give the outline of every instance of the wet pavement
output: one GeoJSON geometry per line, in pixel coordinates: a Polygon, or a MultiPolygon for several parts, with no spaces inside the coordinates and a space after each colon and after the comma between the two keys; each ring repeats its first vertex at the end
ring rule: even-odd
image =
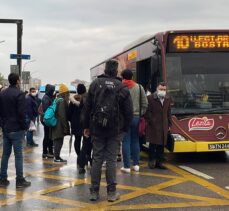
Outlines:
{"type": "Polygon", "coordinates": [[[120,172],[121,163],[118,164],[117,174],[118,190],[121,195],[120,200],[113,203],[108,203],[106,199],[106,182],[104,172],[101,183],[100,198],[99,202],[90,202],[88,198],[89,194],[90,178],[90,168],[88,168],[85,175],[79,175],[76,166],[76,156],[73,148],[69,157],[69,137],[66,137],[63,148],[61,153],[62,157],[68,160],[67,165],[59,164],[54,164],[52,159],[42,160],[42,141],[43,133],[41,125],[38,131],[34,138],[40,147],[32,148],[24,147],[24,171],[26,176],[32,183],[31,187],[23,189],[16,189],[15,184],[15,174],[14,159],[11,155],[8,173],[10,184],[7,188],[0,188],[0,210],[6,211],[13,210],[115,210],[179,210],[207,210],[229,210],[229,161],[228,154],[224,153],[194,153],[174,155],[167,155],[166,170],[155,169],[150,171],[147,167],[147,162],[145,156],[142,156],[140,173],[125,174],[120,172]],[[203,174],[197,176],[198,172],[203,174]]]}

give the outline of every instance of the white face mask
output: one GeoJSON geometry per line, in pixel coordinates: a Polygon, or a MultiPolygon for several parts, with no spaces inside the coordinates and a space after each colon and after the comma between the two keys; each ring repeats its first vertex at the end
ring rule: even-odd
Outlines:
{"type": "Polygon", "coordinates": [[[31,93],[31,94],[34,98],[36,95],[36,93],[31,93]]]}
{"type": "Polygon", "coordinates": [[[161,90],[157,90],[157,94],[159,98],[165,98],[166,92],[166,91],[161,90]]]}

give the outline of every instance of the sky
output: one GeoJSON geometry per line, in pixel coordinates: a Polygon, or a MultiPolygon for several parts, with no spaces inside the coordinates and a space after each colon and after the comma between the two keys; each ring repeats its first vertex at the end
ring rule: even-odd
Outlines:
{"type": "MultiPolygon", "coordinates": [[[[145,35],[150,35],[162,31],[180,29],[228,29],[229,25],[228,0],[141,0],[41,0],[37,1],[27,0],[1,0],[0,13],[0,19],[23,19],[23,54],[31,54],[31,63],[23,59],[22,66],[23,71],[30,71],[32,77],[40,78],[43,84],[50,83],[54,84],[63,82],[68,83],[76,79],[90,81],[90,68],[117,53],[121,52],[124,47],[135,40],[145,35]]],[[[16,64],[16,60],[10,59],[10,53],[16,53],[16,25],[12,24],[0,24],[0,71],[6,78],[10,71],[10,65],[16,64]]]]}

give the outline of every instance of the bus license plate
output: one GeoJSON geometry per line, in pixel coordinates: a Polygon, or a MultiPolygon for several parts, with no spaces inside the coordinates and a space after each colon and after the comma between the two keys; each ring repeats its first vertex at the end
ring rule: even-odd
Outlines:
{"type": "Polygon", "coordinates": [[[228,149],[229,151],[229,143],[221,143],[217,144],[215,143],[213,144],[208,144],[208,149],[211,150],[218,150],[223,149],[221,150],[225,149],[228,149]]]}

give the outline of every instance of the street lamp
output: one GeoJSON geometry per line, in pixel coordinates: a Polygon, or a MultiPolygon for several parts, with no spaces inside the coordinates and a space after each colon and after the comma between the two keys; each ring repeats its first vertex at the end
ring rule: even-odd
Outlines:
{"type": "Polygon", "coordinates": [[[34,59],[29,61],[28,61],[24,63],[23,68],[23,72],[24,72],[26,64],[27,66],[27,64],[37,61],[34,59]]]}

